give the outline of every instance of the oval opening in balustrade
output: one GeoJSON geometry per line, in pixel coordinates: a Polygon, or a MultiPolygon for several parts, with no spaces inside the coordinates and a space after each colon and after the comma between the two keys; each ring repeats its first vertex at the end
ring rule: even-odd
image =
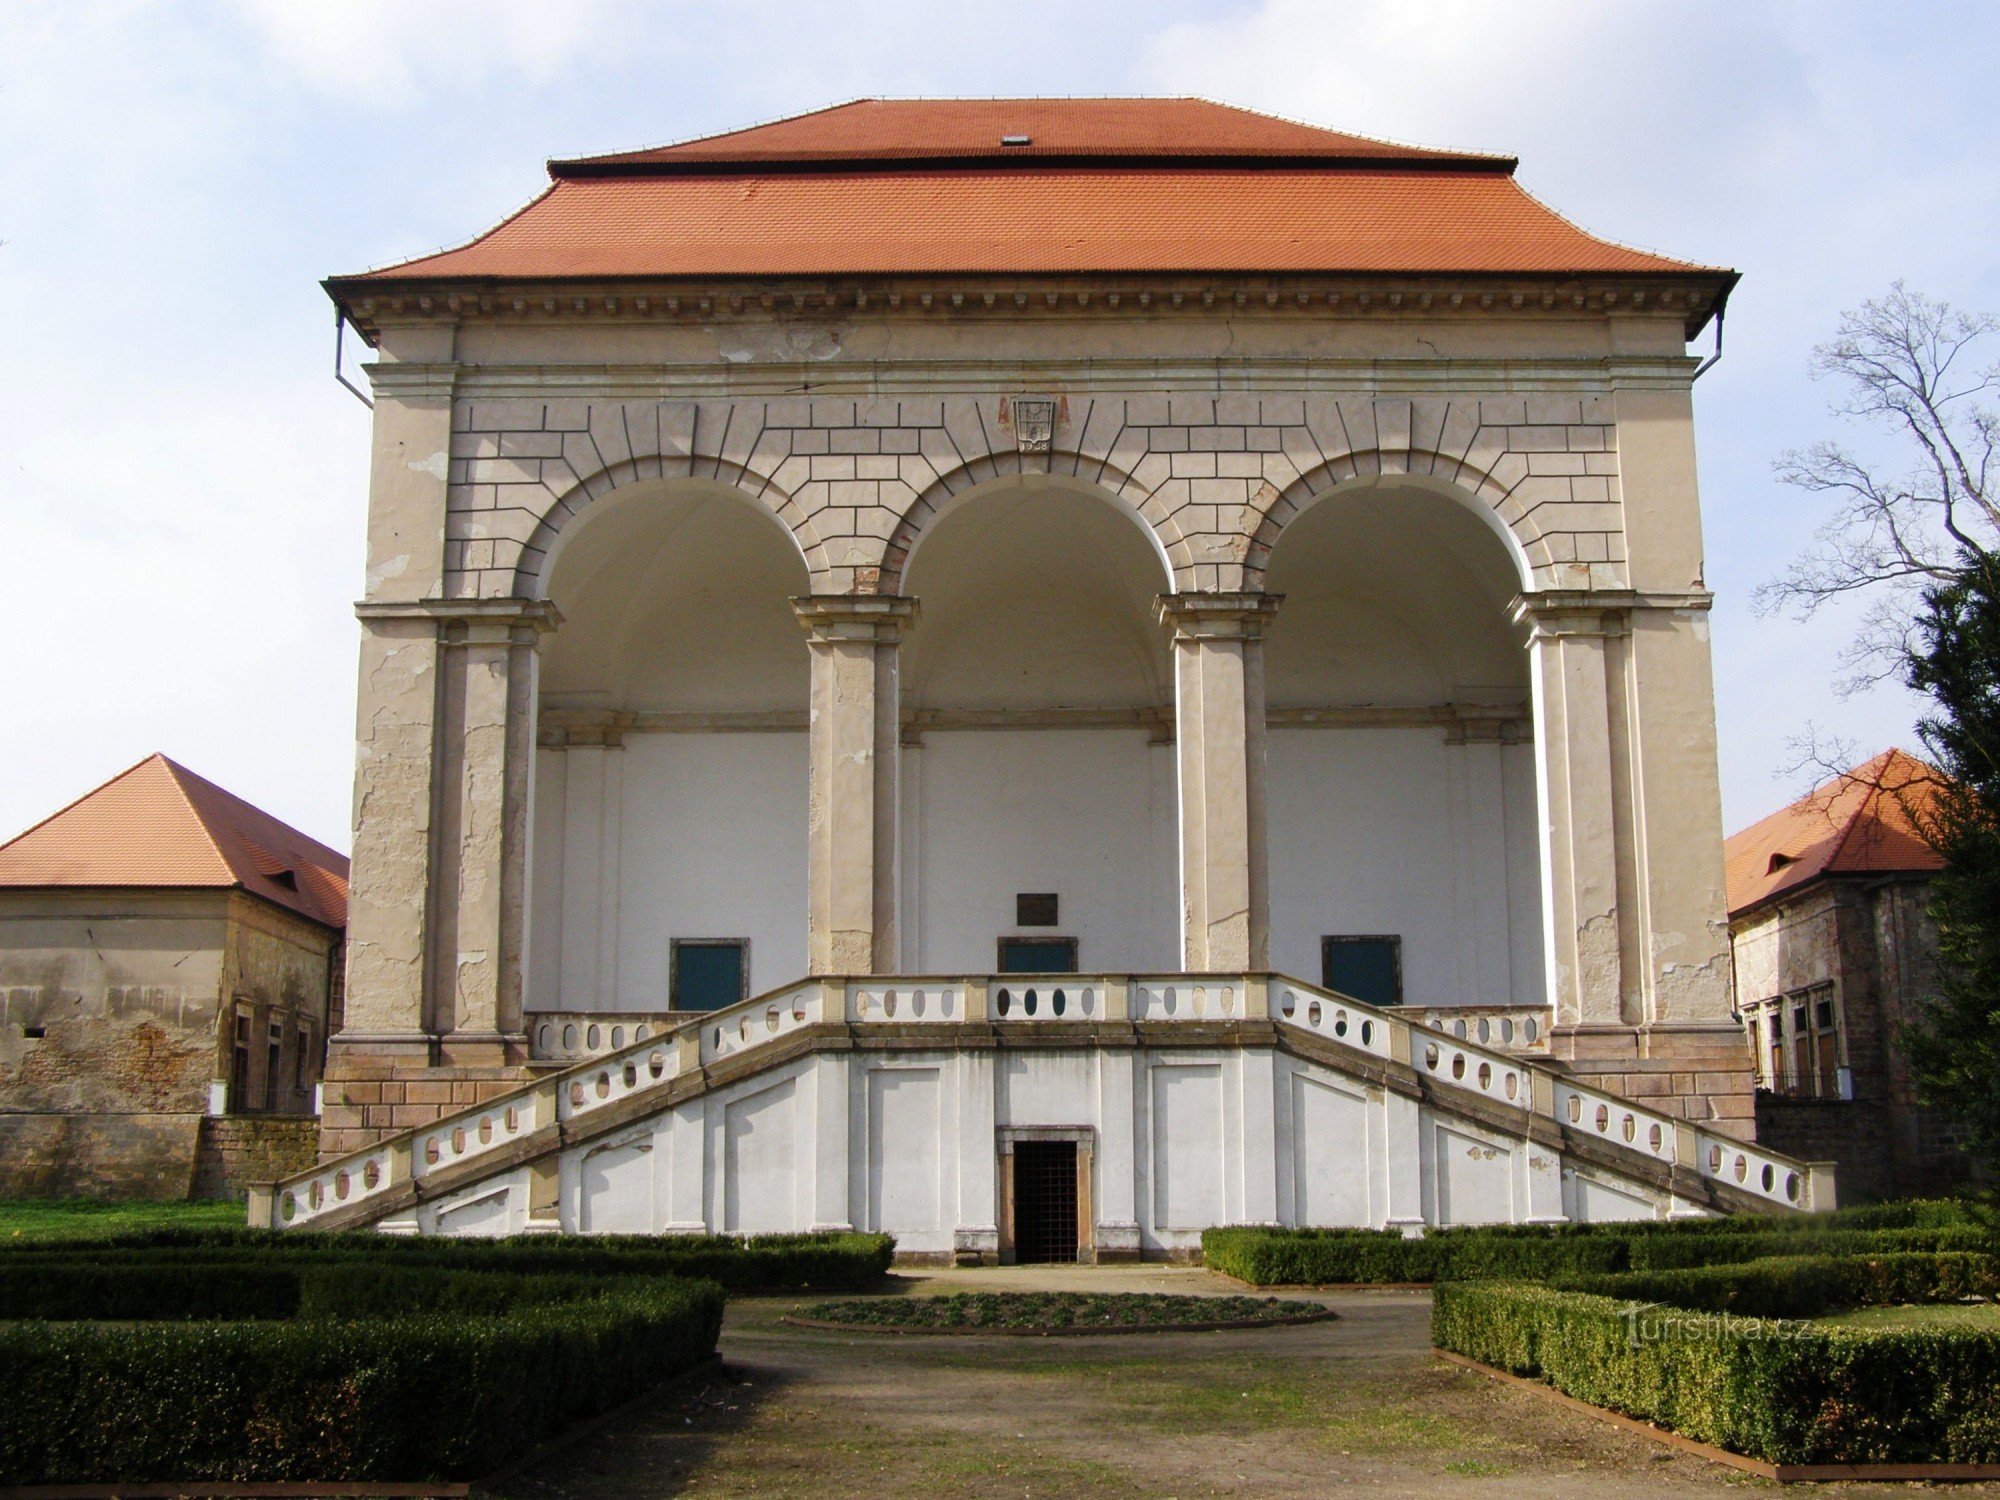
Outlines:
{"type": "Polygon", "coordinates": [[[885,1017],[893,1019],[897,1010],[897,996],[895,990],[886,991],[883,997],[883,1008],[885,1017]]]}
{"type": "Polygon", "coordinates": [[[1466,1061],[1464,1053],[1455,1053],[1452,1058],[1450,1073],[1455,1081],[1463,1081],[1466,1069],[1466,1061]]]}
{"type": "Polygon", "coordinates": [[[1096,1000],[1094,988],[1087,987],[1080,993],[1079,1006],[1080,1014],[1086,1017],[1094,1016],[1096,1007],[1096,1000]]]}
{"type": "Polygon", "coordinates": [[[622,1080],[625,1088],[629,1090],[636,1087],[638,1082],[638,1070],[636,1064],[628,1059],[622,1066],[622,1080]]]}
{"type": "Polygon", "coordinates": [[[608,1097],[611,1090],[611,1079],[608,1071],[601,1071],[597,1076],[595,1082],[595,1092],[600,1099],[608,1097]]]}
{"type": "Polygon", "coordinates": [[[564,1026],[562,1035],[563,1039],[563,1047],[565,1051],[574,1051],[578,1044],[578,1028],[573,1022],[564,1026]]]}
{"type": "Polygon", "coordinates": [[[1426,1045],[1424,1059],[1425,1065],[1428,1070],[1435,1072],[1439,1066],[1441,1055],[1438,1045],[1433,1042],[1426,1045]]]}
{"type": "Polygon", "coordinates": [[[719,1050],[726,1046],[726,1033],[724,1028],[718,1025],[714,1032],[714,1046],[719,1050]]]}
{"type": "Polygon", "coordinates": [[[663,1051],[656,1048],[649,1054],[647,1064],[650,1075],[657,1080],[663,1076],[666,1068],[666,1059],[663,1051]]]}
{"type": "Polygon", "coordinates": [[[1723,1154],[1720,1145],[1712,1145],[1709,1150],[1708,1169],[1710,1175],[1719,1175],[1722,1167],[1723,1154]]]}
{"type": "Polygon", "coordinates": [[[1794,1204],[1799,1202],[1801,1183],[1797,1172],[1788,1172],[1785,1181],[1785,1191],[1787,1199],[1794,1204]]]}
{"type": "Polygon", "coordinates": [[[1479,1088],[1483,1091],[1490,1091],[1492,1075],[1491,1065],[1483,1060],[1478,1067],[1477,1080],[1479,1088]]]}
{"type": "Polygon", "coordinates": [[[1734,1161],[1733,1169],[1733,1175],[1736,1181],[1741,1183],[1746,1180],[1748,1168],[1747,1158],[1741,1154],[1737,1154],[1734,1161]]]}
{"type": "Polygon", "coordinates": [[[587,1097],[584,1083],[580,1080],[573,1080],[570,1086],[569,1095],[572,1108],[581,1108],[585,1106],[587,1097]]]}
{"type": "Polygon", "coordinates": [[[1360,1040],[1364,1047],[1372,1045],[1374,1030],[1374,1024],[1371,1020],[1363,1019],[1360,1028],[1360,1040]]]}
{"type": "Polygon", "coordinates": [[[362,1183],[365,1190],[371,1191],[377,1187],[381,1179],[381,1169],[377,1161],[371,1158],[364,1165],[362,1172],[362,1183]]]}
{"type": "Polygon", "coordinates": [[[1012,1003],[1011,991],[1002,987],[996,998],[996,1011],[1000,1017],[1005,1018],[1010,1014],[1012,1003]]]}
{"type": "Polygon", "coordinates": [[[1170,1016],[1176,1013],[1178,999],[1176,989],[1170,986],[1163,991],[1163,1005],[1164,1013],[1170,1016]]]}
{"type": "Polygon", "coordinates": [[[751,1017],[746,1014],[739,1018],[738,1027],[739,1038],[746,1043],[750,1040],[751,1032],[751,1017]]]}
{"type": "Polygon", "coordinates": [[[424,1157],[427,1165],[436,1166],[441,1159],[442,1152],[439,1140],[435,1135],[426,1138],[424,1145],[424,1157]]]}
{"type": "Polygon", "coordinates": [[[1067,1000],[1066,992],[1062,989],[1058,989],[1053,992],[1051,999],[1051,1013],[1058,1018],[1066,1014],[1067,1000]]]}
{"type": "Polygon", "coordinates": [[[1760,1178],[1762,1189],[1768,1193],[1773,1189],[1775,1180],[1774,1166],[1769,1163],[1764,1163],[1761,1169],[1760,1178]]]}
{"type": "Polygon", "coordinates": [[[625,1028],[619,1024],[611,1029],[611,1047],[615,1050],[623,1048],[626,1040],[625,1028]]]}
{"type": "Polygon", "coordinates": [[[1568,1097],[1567,1112],[1569,1120],[1572,1124],[1581,1122],[1582,1102],[1580,1096],[1572,1094],[1568,1097]]]}
{"type": "Polygon", "coordinates": [[[334,1181],[334,1194],[336,1199],[344,1201],[349,1195],[350,1189],[350,1173],[344,1168],[337,1172],[334,1181]]]}
{"type": "Polygon", "coordinates": [[[1636,1139],[1636,1118],[1629,1112],[1623,1117],[1622,1132],[1624,1140],[1629,1143],[1636,1139]]]}
{"type": "Polygon", "coordinates": [[[450,1149],[453,1155],[462,1155],[466,1148],[467,1140],[465,1128],[461,1125],[453,1128],[450,1138],[450,1149]]]}
{"type": "Polygon", "coordinates": [[[956,992],[952,990],[942,991],[939,1000],[940,1016],[945,1019],[951,1018],[954,1012],[956,1001],[956,992]]]}
{"type": "Polygon", "coordinates": [[[767,1032],[775,1034],[779,1029],[781,1018],[778,1007],[774,1004],[768,1007],[765,1016],[765,1024],[767,1032]]]}
{"type": "Polygon", "coordinates": [[[1323,1013],[1321,1003],[1317,1000],[1313,1000],[1308,1004],[1307,1019],[1308,1025],[1316,1029],[1320,1027],[1323,1013]]]}
{"type": "Polygon", "coordinates": [[[1468,1038],[1468,1029],[1466,1020],[1462,1017],[1453,1021],[1450,1030],[1452,1035],[1457,1039],[1463,1040],[1468,1038]]]}
{"type": "Polygon", "coordinates": [[[280,1215],[287,1223],[293,1219],[297,1211],[297,1202],[294,1193],[288,1190],[282,1196],[280,1202],[280,1215]]]}
{"type": "Polygon", "coordinates": [[[1221,994],[1221,1004],[1222,1012],[1226,1017],[1235,1015],[1236,999],[1235,992],[1232,987],[1225,987],[1221,994]]]}
{"type": "Polygon", "coordinates": [[[801,993],[793,997],[792,1015],[795,1022],[802,1023],[807,1019],[805,995],[801,993]]]}
{"type": "Polygon", "coordinates": [[[1607,1105],[1600,1103],[1596,1108],[1594,1119],[1594,1127],[1600,1133],[1608,1133],[1609,1123],[1609,1110],[1607,1105]]]}
{"type": "Polygon", "coordinates": [[[1037,1014],[1039,1006],[1039,996],[1036,989],[1028,989],[1023,998],[1023,1010],[1024,1014],[1031,1017],[1037,1014]]]}
{"type": "Polygon", "coordinates": [[[643,1023],[635,1027],[632,1039],[636,1042],[642,1042],[650,1037],[652,1033],[650,1025],[643,1023]]]}
{"type": "Polygon", "coordinates": [[[913,992],[911,998],[911,1008],[913,1017],[920,1019],[924,1016],[926,1007],[926,996],[924,991],[920,989],[913,992]]]}
{"type": "Polygon", "coordinates": [[[1663,1133],[1661,1125],[1656,1122],[1650,1125],[1648,1133],[1648,1148],[1655,1153],[1659,1152],[1663,1143],[1663,1133]]]}
{"type": "Polygon", "coordinates": [[[1332,1030],[1336,1036],[1344,1038],[1348,1029],[1348,1017],[1344,1009],[1335,1009],[1332,1030]]]}
{"type": "Polygon", "coordinates": [[[602,1034],[601,1027],[596,1024],[590,1024],[586,1032],[586,1047],[593,1051],[597,1050],[601,1047],[602,1034]]]}
{"type": "Polygon", "coordinates": [[[544,1054],[550,1050],[553,1038],[553,1028],[545,1023],[537,1029],[537,1046],[544,1054]]]}
{"type": "Polygon", "coordinates": [[[1197,1018],[1205,1017],[1207,1006],[1207,992],[1205,986],[1195,986],[1191,994],[1191,1014],[1197,1018]]]}
{"type": "Polygon", "coordinates": [[[1296,1008],[1296,995],[1288,989],[1282,993],[1280,1007],[1281,1013],[1287,1020],[1294,1016],[1296,1008]]]}
{"type": "Polygon", "coordinates": [[[316,1178],[309,1184],[308,1195],[308,1205],[311,1210],[318,1211],[321,1207],[324,1200],[324,1195],[322,1182],[316,1178]]]}
{"type": "Polygon", "coordinates": [[[520,1119],[518,1108],[513,1105],[509,1105],[504,1112],[503,1125],[506,1133],[511,1134],[518,1132],[520,1119]]]}
{"type": "Polygon", "coordinates": [[[1524,1040],[1528,1043],[1533,1043],[1537,1038],[1539,1031],[1538,1022],[1531,1018],[1524,1021],[1523,1026],[1524,1040]]]}
{"type": "Polygon", "coordinates": [[[1503,1043],[1512,1042],[1514,1035],[1514,1023],[1512,1019],[1503,1017],[1500,1023],[1500,1036],[1503,1043]]]}
{"type": "Polygon", "coordinates": [[[490,1144],[493,1137],[493,1122],[491,1116],[482,1116],[478,1124],[477,1130],[478,1138],[481,1144],[490,1144]]]}
{"type": "Polygon", "coordinates": [[[1483,1044],[1490,1040],[1491,1033],[1489,1019],[1482,1018],[1478,1022],[1476,1032],[1478,1041],[1483,1044]]]}
{"type": "Polygon", "coordinates": [[[1505,1076],[1504,1083],[1506,1097],[1511,1101],[1517,1099],[1519,1084],[1518,1075],[1510,1070],[1505,1076]]]}

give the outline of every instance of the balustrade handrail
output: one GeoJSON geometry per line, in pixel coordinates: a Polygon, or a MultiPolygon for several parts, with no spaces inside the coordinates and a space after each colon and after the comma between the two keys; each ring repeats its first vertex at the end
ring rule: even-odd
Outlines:
{"type": "Polygon", "coordinates": [[[1444,1086],[1546,1118],[1605,1144],[1686,1169],[1784,1207],[1812,1208],[1815,1167],[1581,1084],[1521,1056],[1462,1039],[1426,1023],[1435,1007],[1383,1008],[1278,973],[1240,973],[892,975],[815,977],[793,982],[712,1012],[693,1012],[659,1032],[543,1075],[481,1102],[278,1180],[267,1203],[270,1228],[303,1223],[334,1207],[359,1201],[618,1100],[658,1087],[813,1024],[955,1025],[970,1021],[1036,1024],[1115,1021],[1269,1021],[1396,1062],[1444,1086]]]}

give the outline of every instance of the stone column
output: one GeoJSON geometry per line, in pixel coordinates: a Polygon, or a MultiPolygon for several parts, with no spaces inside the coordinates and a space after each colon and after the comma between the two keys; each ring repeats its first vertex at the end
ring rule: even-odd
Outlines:
{"type": "Polygon", "coordinates": [[[447,674],[459,703],[456,847],[439,850],[441,863],[456,860],[455,909],[450,918],[452,945],[444,957],[439,1007],[443,1060],[450,1065],[505,1065],[527,1061],[522,1017],[527,910],[528,802],[534,744],[536,651],[539,637],[557,622],[553,606],[545,602],[493,600],[457,603],[447,630],[447,674]]]}
{"type": "Polygon", "coordinates": [[[916,600],[894,596],[816,595],[792,601],[811,649],[808,887],[808,963],[813,975],[843,975],[894,972],[898,963],[895,933],[899,738],[899,640],[918,615],[916,600]]]}
{"type": "Polygon", "coordinates": [[[1522,596],[1515,604],[1515,620],[1529,624],[1543,844],[1544,933],[1548,982],[1558,1028],[1624,1026],[1621,924],[1630,914],[1621,912],[1619,896],[1619,809],[1616,804],[1612,731],[1614,640],[1625,633],[1624,615],[1611,601],[1568,592],[1522,596]]]}
{"type": "Polygon", "coordinates": [[[1157,617],[1172,633],[1175,661],[1180,833],[1182,964],[1190,972],[1256,971],[1268,966],[1268,910],[1265,785],[1266,765],[1262,641],[1279,602],[1278,595],[1193,593],[1160,596],[1157,617]]]}

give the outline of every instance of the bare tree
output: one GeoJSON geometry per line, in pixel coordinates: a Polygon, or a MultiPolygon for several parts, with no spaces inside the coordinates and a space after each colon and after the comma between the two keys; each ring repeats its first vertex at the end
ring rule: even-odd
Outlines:
{"type": "Polygon", "coordinates": [[[1926,589],[1955,581],[1972,558],[1990,559],[2000,544],[2000,476],[1994,472],[2000,420],[1989,400],[2000,387],[2000,318],[1957,310],[1897,282],[1887,296],[1843,314],[1835,339],[1814,349],[1814,378],[1835,377],[1844,388],[1832,411],[1892,436],[1899,458],[1878,464],[1831,440],[1783,454],[1774,467],[1781,482],[1832,499],[1835,507],[1806,551],[1755,596],[1760,614],[1790,608],[1802,619],[1849,595],[1871,595],[1858,635],[1842,657],[1850,689],[1901,673],[1908,659],[1911,629],[1926,589]]]}

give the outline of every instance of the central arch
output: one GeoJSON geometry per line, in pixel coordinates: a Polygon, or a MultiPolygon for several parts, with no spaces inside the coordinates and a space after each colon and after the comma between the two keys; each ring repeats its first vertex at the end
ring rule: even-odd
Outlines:
{"type": "Polygon", "coordinates": [[[903,590],[921,601],[922,617],[903,644],[902,858],[899,927],[906,971],[985,972],[1001,965],[1003,939],[1074,943],[1074,962],[1093,971],[1172,967],[1177,945],[1172,673],[1167,640],[1153,620],[1154,600],[1172,584],[1157,542],[1118,502],[1072,483],[985,483],[931,521],[910,561],[903,590]],[[1021,896],[1054,897],[1053,918],[1019,902],[1021,896]]]}

